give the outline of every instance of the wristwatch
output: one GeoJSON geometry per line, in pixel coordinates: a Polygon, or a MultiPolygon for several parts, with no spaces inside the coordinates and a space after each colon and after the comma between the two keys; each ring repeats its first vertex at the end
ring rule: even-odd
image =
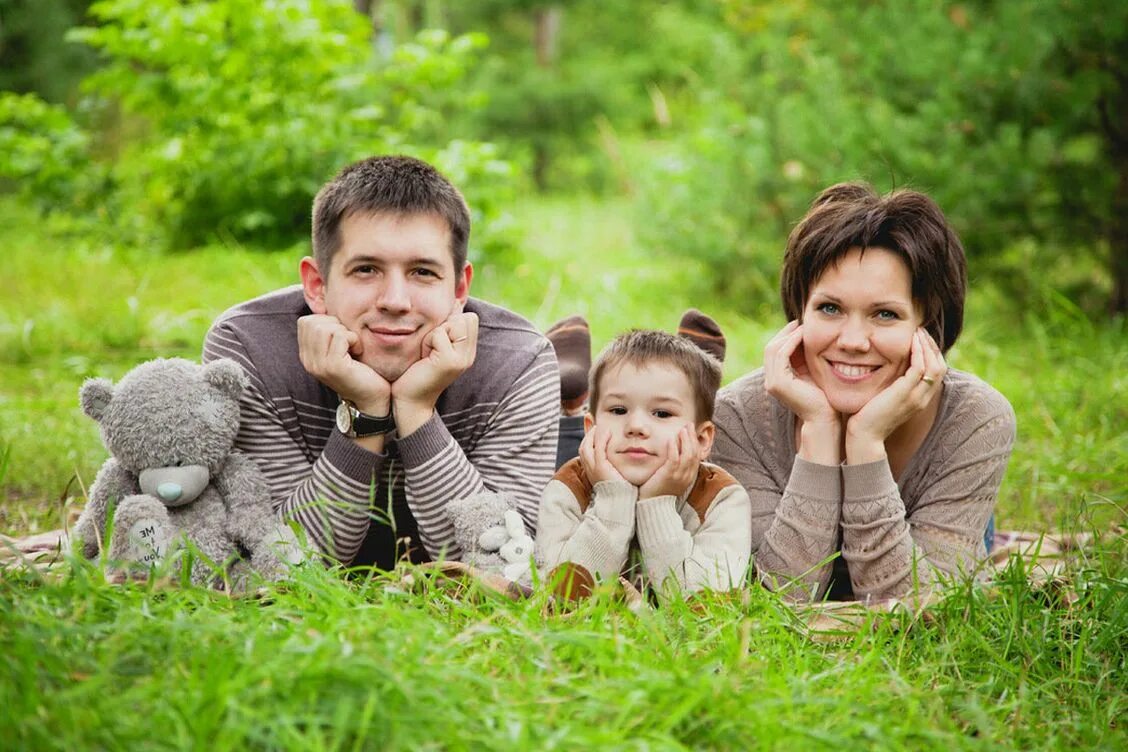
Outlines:
{"type": "Polygon", "coordinates": [[[342,399],[336,411],[336,424],[339,431],[351,438],[360,438],[391,433],[396,427],[394,417],[390,412],[384,416],[373,416],[360,412],[352,402],[342,399]]]}

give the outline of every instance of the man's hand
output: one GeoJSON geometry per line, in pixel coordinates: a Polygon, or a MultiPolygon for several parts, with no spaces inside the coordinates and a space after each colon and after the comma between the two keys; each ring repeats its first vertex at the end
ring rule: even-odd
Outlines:
{"type": "Polygon", "coordinates": [[[585,434],[579,449],[579,456],[584,470],[592,484],[607,481],[626,481],[616,468],[612,464],[608,456],[608,449],[611,438],[611,431],[600,428],[597,423],[585,434]]]}
{"type": "Polygon", "coordinates": [[[335,316],[314,314],[298,318],[298,334],[299,356],[305,370],[344,399],[351,401],[362,412],[373,415],[385,415],[389,412],[391,400],[391,386],[384,378],[356,358],[361,354],[361,340],[357,334],[348,330],[335,316]]]}
{"type": "Polygon", "coordinates": [[[395,410],[397,427],[400,437],[411,434],[431,418],[436,403],[441,393],[475,362],[478,334],[478,318],[476,314],[458,311],[424,337],[421,359],[409,367],[391,386],[391,395],[395,410]]]}
{"type": "Polygon", "coordinates": [[[698,472],[701,460],[701,448],[696,433],[688,423],[668,442],[665,461],[640,488],[638,500],[668,495],[678,496],[688,489],[698,472]]]}
{"type": "Polygon", "coordinates": [[[933,338],[921,327],[913,336],[909,366],[905,373],[872,398],[846,424],[846,459],[849,464],[862,464],[879,460],[886,456],[885,441],[897,428],[925,408],[940,394],[947,367],[940,349],[933,338]]]}

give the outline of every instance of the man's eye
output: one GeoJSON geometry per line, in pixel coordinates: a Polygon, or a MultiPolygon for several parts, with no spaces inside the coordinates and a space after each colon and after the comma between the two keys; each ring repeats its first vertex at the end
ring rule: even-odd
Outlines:
{"type": "Polygon", "coordinates": [[[839,308],[836,304],[830,303],[823,303],[817,306],[816,310],[823,313],[831,315],[837,314],[839,312],[839,308]]]}
{"type": "Polygon", "coordinates": [[[414,272],[416,276],[431,277],[438,277],[438,274],[434,270],[427,268],[417,268],[414,272]]]}
{"type": "Polygon", "coordinates": [[[360,265],[353,268],[353,274],[366,275],[371,274],[376,272],[376,268],[371,265],[360,265]]]}

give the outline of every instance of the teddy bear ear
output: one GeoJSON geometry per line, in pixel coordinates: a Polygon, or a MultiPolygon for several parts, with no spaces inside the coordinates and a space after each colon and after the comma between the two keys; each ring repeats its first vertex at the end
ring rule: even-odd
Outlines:
{"type": "Polygon", "coordinates": [[[80,389],[80,401],[83,412],[96,421],[100,421],[104,415],[113,397],[113,383],[106,378],[92,378],[86,380],[80,389]]]}
{"type": "Polygon", "coordinates": [[[205,380],[218,388],[233,398],[238,398],[248,385],[248,378],[242,367],[232,360],[228,359],[219,359],[204,366],[203,373],[205,380]]]}

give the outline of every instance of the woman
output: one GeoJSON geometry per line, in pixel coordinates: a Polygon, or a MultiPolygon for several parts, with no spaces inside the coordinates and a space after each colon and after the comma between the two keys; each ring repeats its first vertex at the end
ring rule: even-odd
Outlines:
{"type": "Polygon", "coordinates": [[[753,502],[753,553],[762,581],[796,599],[898,597],[932,585],[939,577],[974,572],[985,551],[984,536],[1014,440],[1015,417],[1003,395],[971,374],[948,369],[943,358],[962,330],[967,267],[962,244],[935,203],[922,193],[904,190],[880,197],[866,184],[836,184],[822,192],[788,238],[780,291],[789,323],[766,345],[764,365],[719,392],[715,414],[717,434],[712,460],[729,470],[746,488],[753,502]]]}

